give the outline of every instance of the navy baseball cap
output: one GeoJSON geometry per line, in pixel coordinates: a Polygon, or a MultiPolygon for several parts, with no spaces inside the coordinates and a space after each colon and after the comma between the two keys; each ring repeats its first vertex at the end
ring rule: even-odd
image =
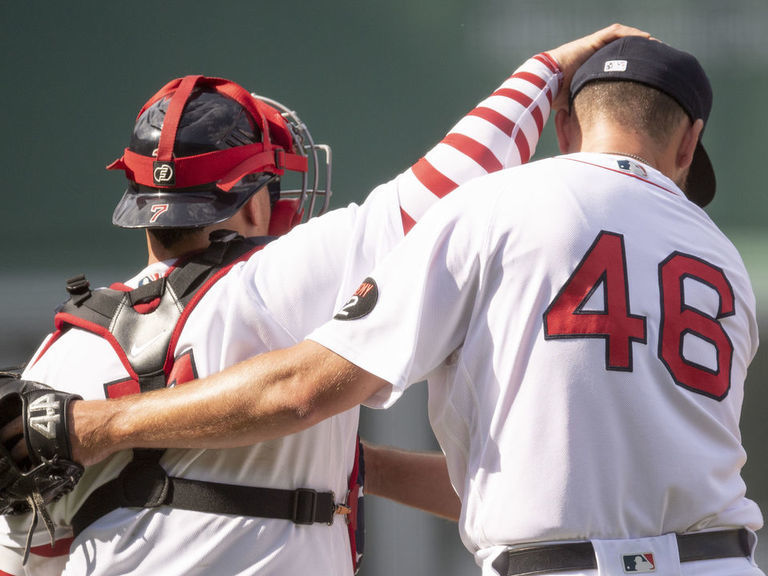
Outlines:
{"type": "MultiPolygon", "coordinates": [[[[693,121],[701,118],[706,125],[712,106],[712,89],[706,74],[696,58],[687,52],[681,51],[659,41],[637,36],[627,36],[609,43],[590,57],[575,73],[570,88],[571,101],[581,89],[590,82],[600,80],[621,80],[638,82],[660,90],[675,100],[693,121]]],[[[702,207],[706,206],[715,195],[716,181],[714,170],[700,139],[697,145],[689,171],[686,193],[689,199],[702,207]]]]}

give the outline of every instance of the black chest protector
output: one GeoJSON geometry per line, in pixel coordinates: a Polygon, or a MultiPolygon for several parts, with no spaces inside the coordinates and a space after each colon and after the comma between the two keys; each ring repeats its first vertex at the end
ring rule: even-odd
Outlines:
{"type": "MultiPolygon", "coordinates": [[[[205,293],[238,261],[261,249],[272,237],[244,238],[230,231],[220,230],[212,233],[210,247],[177,264],[166,276],[146,283],[133,290],[105,289],[91,290],[84,276],[73,278],[66,283],[70,297],[56,313],[56,326],[62,333],[74,326],[106,338],[131,374],[130,380],[105,384],[105,396],[110,397],[165,388],[174,365],[174,352],[179,336],[188,316],[205,293]]],[[[358,441],[358,450],[349,489],[343,504],[338,504],[333,493],[304,488],[288,490],[216,483],[169,477],[159,462],[164,450],[134,450],[134,457],[118,477],[97,488],[82,505],[71,521],[75,536],[99,518],[120,507],[149,508],[165,506],[204,512],[285,519],[298,524],[332,523],[336,514],[343,514],[348,521],[355,569],[362,555],[363,537],[361,496],[363,479],[362,447],[358,441]]]]}

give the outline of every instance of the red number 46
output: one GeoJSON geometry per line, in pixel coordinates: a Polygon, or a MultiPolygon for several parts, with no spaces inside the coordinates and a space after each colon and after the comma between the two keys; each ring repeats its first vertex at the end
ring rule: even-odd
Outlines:
{"type": "MultiPolygon", "coordinates": [[[[720,401],[729,393],[733,344],[718,320],[734,314],[734,297],[732,289],[722,270],[693,256],[675,252],[659,264],[660,318],[658,356],[677,385],[720,401]],[[716,292],[719,298],[719,307],[716,318],[685,304],[684,281],[689,278],[701,282],[716,292]],[[684,338],[688,335],[696,336],[714,347],[717,361],[714,369],[686,359],[683,353],[684,338]]],[[[603,338],[606,344],[605,366],[607,370],[633,371],[632,343],[647,344],[646,317],[631,314],[629,308],[629,291],[623,235],[602,231],[545,312],[543,318],[545,339],[586,338],[603,338]],[[603,290],[603,309],[598,312],[584,308],[601,285],[603,290]]]]}

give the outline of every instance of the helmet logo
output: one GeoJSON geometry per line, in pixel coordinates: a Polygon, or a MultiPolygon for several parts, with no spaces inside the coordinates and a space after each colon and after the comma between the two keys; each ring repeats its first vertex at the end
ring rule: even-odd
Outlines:
{"type": "Polygon", "coordinates": [[[166,202],[161,204],[153,204],[150,208],[150,210],[153,214],[148,223],[154,223],[159,217],[162,214],[168,210],[169,206],[166,202]]]}
{"type": "Polygon", "coordinates": [[[153,178],[155,185],[173,186],[175,183],[175,179],[174,162],[153,161],[153,178]]]}

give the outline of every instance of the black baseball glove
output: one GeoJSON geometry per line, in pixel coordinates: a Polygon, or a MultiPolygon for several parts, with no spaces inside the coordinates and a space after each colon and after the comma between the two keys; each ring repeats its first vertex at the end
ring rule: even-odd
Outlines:
{"type": "Polygon", "coordinates": [[[83,474],[83,467],[72,460],[67,421],[67,408],[70,401],[82,397],[55,390],[40,383],[20,379],[8,373],[0,373],[0,428],[5,426],[21,415],[23,423],[23,436],[29,455],[23,462],[16,462],[11,456],[11,450],[23,438],[19,436],[8,439],[0,445],[0,514],[11,515],[34,511],[36,520],[37,514],[42,512],[47,525],[49,521],[46,511],[46,506],[72,490],[83,474]]]}

